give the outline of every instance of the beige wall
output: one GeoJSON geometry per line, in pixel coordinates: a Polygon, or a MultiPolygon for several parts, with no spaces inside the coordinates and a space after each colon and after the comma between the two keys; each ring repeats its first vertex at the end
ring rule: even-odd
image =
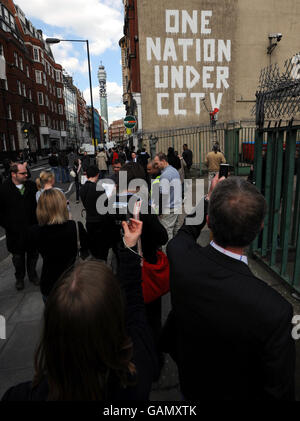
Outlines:
{"type": "Polygon", "coordinates": [[[281,32],[283,36],[271,56],[272,61],[282,65],[286,59],[300,51],[300,2],[296,0],[214,0],[208,1],[188,0],[184,2],[177,0],[138,0],[139,39],[140,53],[143,130],[154,130],[164,128],[187,127],[209,122],[209,117],[202,101],[194,98],[195,94],[200,98],[200,94],[205,95],[205,102],[208,108],[212,109],[211,97],[221,99],[219,117],[219,121],[240,120],[253,118],[250,113],[254,100],[261,68],[270,65],[270,56],[266,53],[269,42],[267,34],[281,32]],[[197,11],[198,23],[193,32],[188,22],[184,34],[182,30],[183,11],[187,11],[189,16],[193,18],[193,11],[197,11]],[[199,81],[192,86],[186,84],[186,73],[189,69],[199,73],[199,81]],[[215,43],[215,56],[210,57],[212,61],[204,60],[205,43],[215,43]],[[179,16],[179,32],[176,32],[175,17],[170,20],[171,28],[167,28],[166,10],[175,10],[175,16],[179,16]],[[172,84],[172,66],[180,72],[183,65],[183,86],[178,87],[173,73],[173,88],[172,84]],[[161,44],[160,59],[151,49],[149,40],[147,48],[147,38],[151,38],[154,45],[158,45],[156,41],[157,36],[161,44]],[[178,45],[186,39],[193,39],[193,46],[187,48],[187,61],[183,56],[183,47],[178,45]],[[211,11],[213,16],[207,17],[208,25],[201,25],[201,15],[202,11],[211,11]],[[227,47],[226,53],[218,57],[218,43],[227,47]],[[163,66],[167,66],[168,80],[164,80],[163,66]],[[200,45],[201,57],[197,57],[196,45],[200,45]],[[158,76],[155,87],[155,67],[158,76]],[[167,41],[171,50],[164,49],[167,41]],[[206,87],[205,83],[212,83],[213,87],[206,87]],[[228,71],[228,78],[221,76],[228,71]],[[197,105],[198,100],[200,105],[200,114],[197,105]],[[173,28],[174,33],[166,31],[173,28]],[[204,72],[209,76],[206,81],[204,72]],[[229,59],[229,42],[231,43],[229,59]],[[206,29],[211,33],[203,33],[206,29]],[[172,50],[175,46],[175,56],[172,50]]]}

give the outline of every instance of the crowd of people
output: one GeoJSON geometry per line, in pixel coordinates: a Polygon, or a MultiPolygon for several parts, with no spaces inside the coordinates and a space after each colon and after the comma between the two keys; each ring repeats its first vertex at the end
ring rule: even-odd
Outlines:
{"type": "Polygon", "coordinates": [[[182,157],[171,147],[166,154],[160,151],[152,160],[145,150],[113,149],[107,152],[101,148],[96,157],[96,164],[91,163],[88,156],[74,157],[71,166],[76,187],[76,202],[82,201],[86,224],[71,219],[66,195],[54,185],[60,167],[68,169],[71,163],[52,154],[49,160],[53,172],[42,172],[35,183],[27,179],[27,165],[12,162],[9,169],[10,176],[0,188],[0,225],[6,230],[7,248],[12,254],[17,290],[23,289],[26,269],[30,281],[39,286],[45,304],[43,332],[35,356],[35,375],[33,380],[10,388],[3,397],[3,401],[53,401],[148,400],[153,381],[158,379],[164,363],[164,353],[170,353],[178,368],[182,400],[294,400],[295,347],[291,334],[292,307],[281,295],[253,275],[248,265],[246,249],[261,231],[266,211],[266,200],[251,183],[240,177],[219,178],[217,164],[225,161],[224,155],[215,148],[207,158],[207,165],[214,173],[207,193],[198,204],[204,211],[203,220],[196,225],[188,225],[182,214],[182,195],[167,188],[170,182],[180,191],[184,175],[190,175],[193,159],[192,153],[185,144],[182,157]],[[162,326],[162,296],[169,290],[171,294],[171,310],[166,323],[162,326]],[[197,241],[205,224],[211,232],[212,240],[206,247],[201,247],[197,241]],[[37,276],[36,266],[39,254],[42,259],[41,278],[37,276]],[[110,254],[114,256],[114,265],[108,263],[110,254]],[[114,212],[108,211],[111,198],[114,212]],[[86,177],[85,184],[80,183],[82,174],[86,177]],[[99,202],[107,212],[99,211],[99,202]]]}

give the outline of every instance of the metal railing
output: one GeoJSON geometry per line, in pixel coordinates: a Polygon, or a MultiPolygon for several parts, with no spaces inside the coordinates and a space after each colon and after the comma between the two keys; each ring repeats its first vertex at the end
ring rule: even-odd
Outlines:
{"type": "Polygon", "coordinates": [[[300,126],[290,126],[284,127],[269,127],[257,130],[256,134],[254,168],[254,177],[256,185],[265,197],[268,205],[268,211],[264,223],[264,228],[261,235],[255,240],[252,246],[253,253],[265,262],[268,266],[297,291],[300,291],[300,220],[299,216],[300,210],[300,142],[298,141],[300,133],[300,126]]]}

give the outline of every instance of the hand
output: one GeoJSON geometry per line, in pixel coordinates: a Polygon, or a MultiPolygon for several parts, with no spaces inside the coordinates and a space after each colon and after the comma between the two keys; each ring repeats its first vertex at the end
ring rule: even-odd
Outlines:
{"type": "Polygon", "coordinates": [[[207,199],[209,200],[213,190],[219,182],[221,182],[226,179],[225,178],[224,176],[220,178],[219,179],[219,174],[218,172],[212,180],[209,192],[208,191],[207,199]]]}
{"type": "Polygon", "coordinates": [[[143,222],[132,218],[130,219],[130,223],[128,226],[127,222],[123,221],[122,225],[124,232],[124,240],[127,246],[129,247],[133,247],[136,245],[139,238],[142,232],[142,230],[143,222]]]}

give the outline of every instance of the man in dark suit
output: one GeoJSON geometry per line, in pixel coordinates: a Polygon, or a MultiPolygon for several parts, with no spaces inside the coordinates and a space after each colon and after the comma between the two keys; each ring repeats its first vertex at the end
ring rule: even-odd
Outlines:
{"type": "Polygon", "coordinates": [[[20,290],[24,288],[25,266],[25,258],[27,255],[27,273],[30,281],[39,286],[39,280],[36,271],[36,265],[38,257],[38,252],[34,251],[27,252],[28,248],[28,235],[30,227],[37,224],[36,213],[36,195],[37,189],[35,184],[31,181],[27,180],[27,169],[26,164],[12,163],[10,167],[10,172],[11,176],[0,186],[0,225],[5,229],[7,246],[8,251],[12,254],[12,260],[15,267],[16,289],[20,290]]]}
{"type": "Polygon", "coordinates": [[[178,366],[181,390],[184,397],[189,400],[294,400],[295,345],[291,335],[293,311],[292,306],[278,293],[251,273],[244,250],[254,239],[262,228],[266,208],[265,200],[255,187],[247,181],[237,177],[232,177],[218,181],[218,174],[214,179],[204,207],[208,208],[207,223],[213,235],[213,241],[206,247],[200,247],[196,241],[206,221],[199,225],[183,225],[174,239],[169,243],[167,251],[170,264],[170,283],[172,307],[164,332],[164,350],[169,351],[178,366]]]}

